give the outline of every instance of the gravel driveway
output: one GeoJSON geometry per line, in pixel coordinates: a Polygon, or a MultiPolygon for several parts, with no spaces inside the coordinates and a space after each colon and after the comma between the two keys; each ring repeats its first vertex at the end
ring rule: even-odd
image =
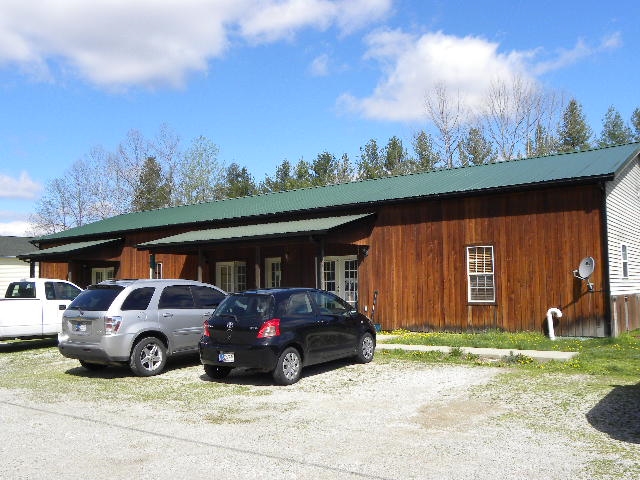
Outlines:
{"type": "MultiPolygon", "coordinates": [[[[295,479],[570,479],[609,478],[608,463],[627,462],[611,478],[638,478],[640,446],[633,435],[619,441],[593,427],[586,417],[602,397],[601,389],[585,389],[582,398],[568,398],[563,390],[547,397],[521,373],[497,368],[428,365],[382,359],[363,365],[340,362],[305,370],[299,383],[289,387],[274,387],[267,376],[234,371],[221,387],[204,376],[200,365],[192,363],[168,370],[162,376],[142,379],[142,389],[146,382],[174,382],[185,386],[205,386],[213,394],[196,405],[139,399],[115,400],[96,392],[94,400],[83,401],[62,395],[34,396],[32,391],[0,388],[0,479],[54,479],[184,478],[231,479],[272,478],[295,479]]],[[[97,378],[72,364],[66,364],[66,374],[80,376],[80,382],[92,382],[97,378]]],[[[566,384],[566,377],[543,380],[566,384]]]]}

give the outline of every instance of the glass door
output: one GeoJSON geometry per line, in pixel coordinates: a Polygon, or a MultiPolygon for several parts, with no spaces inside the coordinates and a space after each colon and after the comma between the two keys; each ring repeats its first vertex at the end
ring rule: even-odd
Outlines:
{"type": "Polygon", "coordinates": [[[323,264],[323,289],[337,295],[345,300],[352,305],[356,306],[358,295],[358,263],[356,255],[352,256],[326,257],[323,264]]]}

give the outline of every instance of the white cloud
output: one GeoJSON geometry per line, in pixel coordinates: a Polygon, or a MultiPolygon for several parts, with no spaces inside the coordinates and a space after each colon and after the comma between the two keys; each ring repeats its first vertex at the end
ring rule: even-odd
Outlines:
{"type": "Polygon", "coordinates": [[[311,74],[316,77],[327,76],[329,73],[329,57],[326,53],[315,58],[312,62],[309,69],[311,74]]]}
{"type": "Polygon", "coordinates": [[[34,199],[42,189],[42,185],[31,179],[28,173],[23,171],[17,179],[0,173],[0,198],[23,199],[34,199]]]}
{"type": "Polygon", "coordinates": [[[29,222],[25,221],[13,221],[11,222],[0,222],[0,235],[7,236],[30,236],[28,232],[31,232],[32,226],[29,222]]]}
{"type": "Polygon", "coordinates": [[[348,94],[342,95],[338,102],[341,107],[359,113],[368,118],[401,121],[411,121],[425,119],[425,97],[437,84],[444,84],[451,93],[459,93],[464,103],[471,108],[478,107],[492,81],[511,79],[515,73],[528,77],[524,62],[529,52],[499,53],[497,44],[478,37],[458,37],[438,32],[415,36],[396,30],[375,32],[367,38],[368,50],[365,57],[379,62],[385,71],[385,76],[369,97],[360,99],[348,94]]]}
{"type": "Polygon", "coordinates": [[[3,0],[0,4],[0,64],[12,64],[41,79],[52,79],[61,72],[70,75],[77,75],[94,84],[107,88],[124,88],[137,85],[156,86],[181,86],[189,73],[206,71],[210,60],[224,54],[233,38],[259,43],[287,38],[306,28],[325,29],[336,25],[344,34],[380,18],[390,11],[392,0],[219,0],[215,2],[208,0],[63,0],[40,2],[26,2],[22,0],[3,0]]]}
{"type": "Polygon", "coordinates": [[[15,236],[29,236],[29,233],[32,229],[32,225],[27,221],[28,214],[20,212],[14,211],[0,210],[0,235],[15,236]]]}
{"type": "Polygon", "coordinates": [[[368,48],[364,58],[378,62],[385,73],[370,96],[358,98],[349,93],[342,94],[337,102],[340,109],[359,114],[366,118],[396,121],[413,121],[424,120],[426,115],[425,101],[436,85],[445,85],[449,93],[458,97],[471,112],[480,108],[488,90],[493,82],[510,83],[515,76],[536,84],[537,77],[549,71],[563,68],[584,58],[622,45],[620,35],[616,34],[607,37],[596,47],[591,47],[580,41],[570,50],[558,51],[551,60],[537,60],[546,53],[540,48],[526,51],[501,52],[499,44],[477,36],[458,37],[440,32],[412,35],[399,30],[383,30],[369,35],[366,40],[368,48]]]}
{"type": "Polygon", "coordinates": [[[579,39],[576,44],[572,49],[560,49],[556,52],[555,57],[545,61],[540,61],[534,66],[533,70],[538,76],[548,72],[561,69],[576,63],[582,59],[589,57],[608,50],[616,49],[622,46],[622,39],[621,34],[617,32],[602,39],[599,45],[593,46],[588,45],[583,39],[579,39]]]}

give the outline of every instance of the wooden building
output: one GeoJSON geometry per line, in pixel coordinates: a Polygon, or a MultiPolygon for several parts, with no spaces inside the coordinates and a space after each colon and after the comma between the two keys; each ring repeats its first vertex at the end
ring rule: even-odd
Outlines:
{"type": "Polygon", "coordinates": [[[276,286],[315,286],[334,292],[368,312],[386,330],[403,328],[416,331],[543,330],[550,306],[562,310],[555,334],[567,336],[607,336],[640,327],[640,143],[601,149],[268,194],[122,215],[36,239],[39,249],[21,258],[40,262],[42,276],[67,278],[82,286],[110,278],[173,277],[203,280],[229,291],[276,286]],[[575,276],[582,259],[592,257],[593,272],[587,280],[575,276]]]}

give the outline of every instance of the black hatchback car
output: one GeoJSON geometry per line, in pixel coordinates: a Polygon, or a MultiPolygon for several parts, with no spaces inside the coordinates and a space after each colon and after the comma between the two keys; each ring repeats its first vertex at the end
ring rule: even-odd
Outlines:
{"type": "Polygon", "coordinates": [[[302,367],[341,358],[351,357],[364,364],[373,359],[376,342],[376,332],[371,320],[340,298],[326,291],[306,288],[255,290],[229,295],[217,308],[211,318],[204,322],[204,334],[199,343],[200,358],[206,374],[211,378],[220,379],[226,377],[233,368],[242,367],[271,373],[276,383],[286,385],[296,383],[300,377],[302,367]]]}

